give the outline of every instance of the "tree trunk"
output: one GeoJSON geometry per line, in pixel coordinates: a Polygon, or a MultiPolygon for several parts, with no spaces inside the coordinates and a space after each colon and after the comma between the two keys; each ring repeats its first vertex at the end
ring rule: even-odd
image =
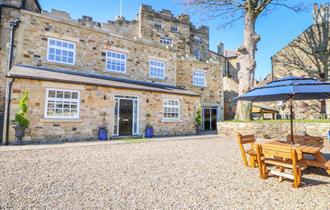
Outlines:
{"type": "MultiPolygon", "coordinates": [[[[255,30],[255,26],[256,18],[253,12],[246,12],[244,19],[244,37],[243,44],[238,50],[238,60],[240,67],[238,74],[239,85],[239,89],[238,93],[240,95],[244,93],[252,88],[254,84],[254,77],[256,65],[255,56],[257,43],[261,38],[256,34],[255,30]]],[[[251,106],[251,102],[242,101],[238,101],[235,119],[240,120],[246,121],[250,119],[251,106]]]]}

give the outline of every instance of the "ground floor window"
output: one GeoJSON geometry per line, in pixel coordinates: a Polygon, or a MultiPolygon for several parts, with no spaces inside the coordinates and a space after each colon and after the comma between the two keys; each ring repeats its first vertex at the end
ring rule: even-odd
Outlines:
{"type": "Polygon", "coordinates": [[[47,89],[46,92],[45,113],[45,118],[79,118],[79,110],[80,106],[79,102],[80,92],[78,91],[65,90],[55,89],[47,89]]]}
{"type": "Polygon", "coordinates": [[[163,102],[163,118],[171,120],[180,119],[180,100],[174,99],[164,99],[163,102]]]}

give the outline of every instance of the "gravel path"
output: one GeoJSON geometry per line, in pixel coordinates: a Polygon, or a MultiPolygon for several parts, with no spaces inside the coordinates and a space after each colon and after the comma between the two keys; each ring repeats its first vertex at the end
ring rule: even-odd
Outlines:
{"type": "Polygon", "coordinates": [[[304,171],[302,188],[292,189],[291,182],[285,181],[280,184],[276,178],[261,180],[258,176],[258,170],[243,167],[237,144],[233,140],[218,138],[199,140],[156,141],[140,143],[114,144],[105,144],[46,149],[15,151],[0,151],[0,209],[91,209],[195,209],[329,209],[330,197],[330,178],[322,169],[309,169],[304,171]]]}

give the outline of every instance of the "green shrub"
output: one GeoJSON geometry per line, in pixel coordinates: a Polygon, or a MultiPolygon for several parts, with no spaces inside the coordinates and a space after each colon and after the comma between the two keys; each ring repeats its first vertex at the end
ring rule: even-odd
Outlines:
{"type": "Polygon", "coordinates": [[[19,101],[19,109],[15,116],[15,121],[18,126],[26,128],[28,127],[30,122],[29,121],[27,118],[27,112],[28,108],[27,105],[28,95],[28,91],[24,91],[22,96],[19,101]]]}
{"type": "Polygon", "coordinates": [[[202,109],[200,105],[199,105],[197,109],[196,117],[195,118],[195,122],[197,126],[201,126],[202,122],[202,109]]]}

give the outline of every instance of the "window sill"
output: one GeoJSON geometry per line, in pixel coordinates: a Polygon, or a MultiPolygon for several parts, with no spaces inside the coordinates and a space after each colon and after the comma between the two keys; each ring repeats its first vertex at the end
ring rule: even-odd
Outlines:
{"type": "Polygon", "coordinates": [[[161,122],[170,123],[177,123],[184,122],[180,119],[162,119],[161,122]]]}
{"type": "Polygon", "coordinates": [[[206,88],[208,86],[203,86],[193,85],[194,87],[199,88],[206,88]]]}
{"type": "Polygon", "coordinates": [[[80,119],[69,119],[57,118],[59,119],[51,118],[44,118],[40,119],[40,122],[47,123],[80,123],[84,121],[80,119]]]}
{"type": "Polygon", "coordinates": [[[74,62],[74,64],[70,64],[60,63],[53,61],[55,62],[46,60],[42,62],[45,64],[51,65],[55,65],[65,67],[75,67],[76,66],[74,62]]]}

